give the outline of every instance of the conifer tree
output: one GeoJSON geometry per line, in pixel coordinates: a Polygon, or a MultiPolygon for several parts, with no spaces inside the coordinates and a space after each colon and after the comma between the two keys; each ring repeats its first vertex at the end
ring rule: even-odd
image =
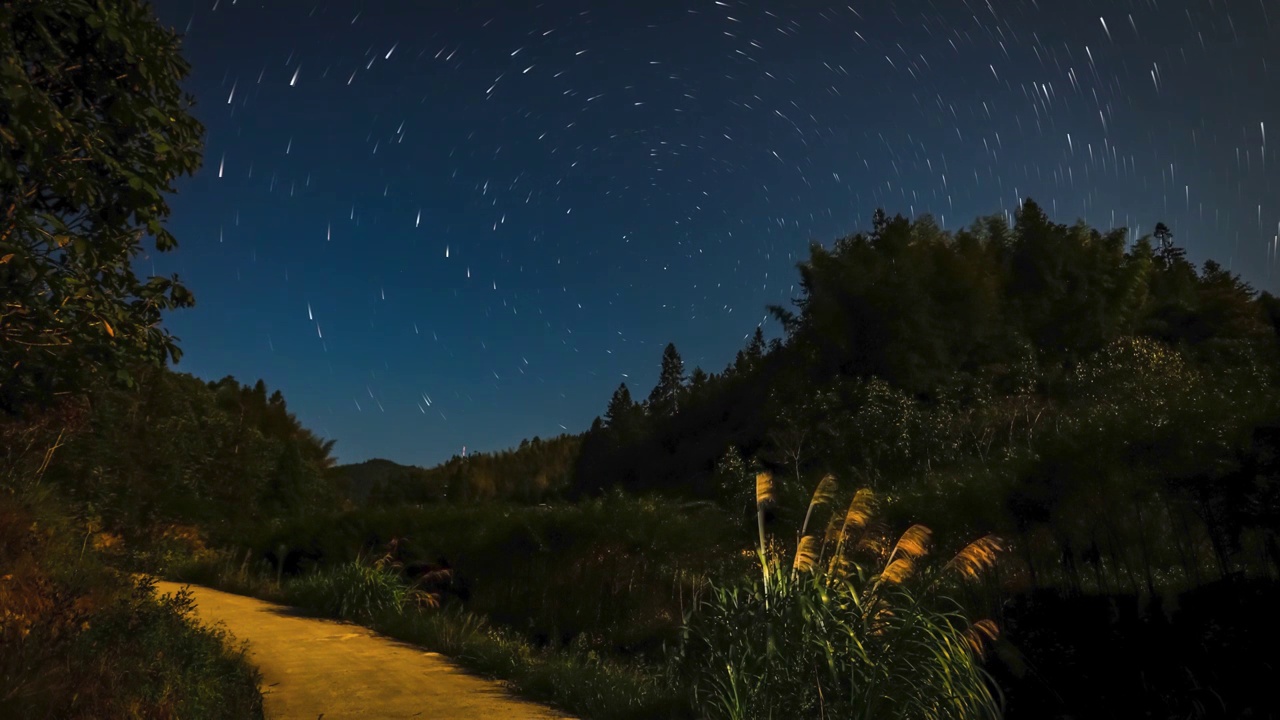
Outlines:
{"type": "Polygon", "coordinates": [[[658,382],[647,400],[652,416],[673,416],[679,412],[679,400],[684,387],[685,380],[683,362],[673,343],[669,343],[664,350],[658,382]]]}

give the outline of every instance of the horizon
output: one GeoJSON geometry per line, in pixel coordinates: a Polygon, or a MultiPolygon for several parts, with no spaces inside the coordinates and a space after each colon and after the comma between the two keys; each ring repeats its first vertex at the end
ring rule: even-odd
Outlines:
{"type": "Polygon", "coordinates": [[[978,15],[903,1],[876,8],[788,8],[708,2],[593,9],[553,2],[522,13],[440,7],[403,10],[346,2],[311,9],[250,7],[249,2],[158,0],[159,18],[183,34],[196,113],[208,130],[204,167],[171,198],[178,251],[151,257],[159,273],[178,272],[195,293],[198,306],[165,318],[187,354],[175,369],[212,381],[227,375],[279,389],[303,424],[334,440],[342,465],[379,459],[430,468],[461,452],[499,452],[527,438],[583,433],[621,381],[641,396],[655,383],[663,346],[674,341],[689,369],[722,370],[759,324],[770,338],[780,334],[764,306],[789,303],[806,248],[866,229],[876,206],[913,219],[931,213],[949,232],[1034,197],[1055,222],[1131,228],[1131,239],[1165,221],[1197,265],[1213,257],[1261,290],[1275,290],[1271,248],[1280,225],[1275,164],[1265,159],[1265,124],[1280,117],[1280,102],[1262,92],[1280,52],[1265,41],[1273,20],[1262,5],[1213,13],[1191,3],[1121,12],[1108,3],[1043,9],[1022,5],[978,15]]]}

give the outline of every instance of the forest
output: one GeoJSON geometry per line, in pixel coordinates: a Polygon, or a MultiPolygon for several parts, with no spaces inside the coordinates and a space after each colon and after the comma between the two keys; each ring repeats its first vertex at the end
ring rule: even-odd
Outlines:
{"type": "Polygon", "coordinates": [[[141,2],[104,15],[80,0],[0,7],[0,173],[0,642],[0,715],[22,717],[259,717],[263,711],[255,671],[230,637],[190,622],[190,597],[158,599],[142,574],[214,586],[361,623],[433,650],[580,717],[1221,718],[1274,716],[1274,610],[1280,591],[1280,301],[1209,258],[1194,264],[1164,223],[1148,235],[1055,222],[1033,201],[950,232],[931,219],[873,212],[869,230],[809,247],[792,306],[768,308],[781,332],[768,340],[763,327],[723,370],[686,369],[675,345],[664,348],[658,380],[647,395],[620,385],[587,430],[419,469],[381,460],[338,467],[334,439],[316,436],[262,380],[202,379],[180,372],[181,345],[161,321],[196,300],[178,279],[136,276],[144,241],[162,253],[178,243],[163,227],[173,182],[201,166],[203,133],[180,86],[189,71],[174,33],[160,28],[141,2]]]}

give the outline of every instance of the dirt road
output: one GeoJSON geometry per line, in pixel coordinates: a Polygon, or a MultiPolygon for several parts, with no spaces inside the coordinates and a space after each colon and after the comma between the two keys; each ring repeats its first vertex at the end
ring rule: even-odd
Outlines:
{"type": "MultiPolygon", "coordinates": [[[[567,718],[548,708],[512,697],[500,684],[465,673],[440,655],[382,636],[358,625],[291,615],[290,609],[255,599],[192,585],[198,619],[209,624],[222,623],[238,639],[250,642],[250,659],[262,671],[265,708],[269,720],[336,720],[352,718],[421,718],[435,720],[526,719],[567,718]]],[[[169,582],[156,582],[158,594],[174,594],[185,585],[169,582]]]]}

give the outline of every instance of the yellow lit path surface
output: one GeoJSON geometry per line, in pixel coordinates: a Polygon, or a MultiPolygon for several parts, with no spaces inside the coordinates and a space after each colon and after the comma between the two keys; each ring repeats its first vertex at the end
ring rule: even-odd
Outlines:
{"type": "Polygon", "coordinates": [[[513,697],[501,684],[465,673],[441,655],[380,635],[358,625],[294,615],[287,607],[200,586],[158,581],[156,587],[158,594],[174,594],[183,587],[189,587],[195,600],[197,617],[203,624],[222,625],[238,639],[249,642],[250,660],[261,670],[266,715],[269,720],[322,720],[419,718],[437,720],[466,720],[567,718],[552,709],[513,697]]]}

